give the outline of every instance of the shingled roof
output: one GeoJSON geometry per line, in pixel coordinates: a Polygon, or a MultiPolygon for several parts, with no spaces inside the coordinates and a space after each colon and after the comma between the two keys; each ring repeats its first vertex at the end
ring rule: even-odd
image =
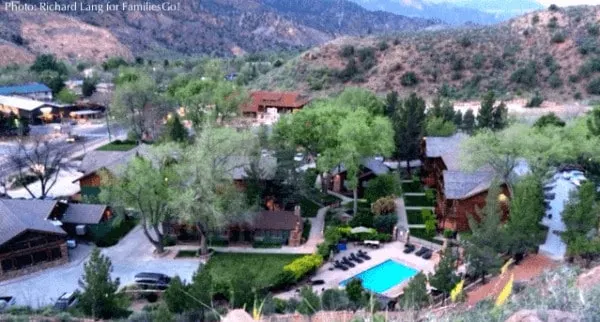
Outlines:
{"type": "MultiPolygon", "coordinates": [[[[382,161],[377,160],[377,159],[373,157],[371,158],[364,158],[361,162],[361,166],[372,171],[375,175],[381,175],[389,173],[390,171],[389,167],[382,161]]],[[[330,171],[332,175],[336,175],[336,174],[345,172],[346,170],[344,164],[340,164],[340,165],[335,167],[330,171]]]]}
{"type": "Polygon", "coordinates": [[[0,202],[0,245],[4,244],[25,231],[30,230],[64,235],[66,234],[60,227],[55,225],[48,219],[56,205],[57,201],[41,200],[26,200],[2,199],[0,202]]]}
{"type": "Polygon", "coordinates": [[[107,208],[107,205],[89,204],[69,204],[69,205],[60,221],[64,223],[79,224],[98,224],[101,220],[107,208]]]}
{"type": "Polygon", "coordinates": [[[301,228],[303,223],[301,217],[297,216],[293,211],[269,211],[265,210],[258,213],[254,220],[253,227],[254,229],[269,230],[294,230],[298,223],[301,228]]]}
{"type": "Polygon", "coordinates": [[[127,163],[136,155],[146,155],[148,150],[148,146],[142,144],[128,151],[98,151],[96,150],[86,153],[79,168],[79,172],[83,172],[82,176],[74,181],[75,182],[85,177],[102,169],[106,170],[115,175],[119,175],[124,169],[127,163]]]}
{"type": "Polygon", "coordinates": [[[468,137],[466,134],[461,133],[457,133],[449,137],[425,137],[425,153],[428,158],[434,158],[438,157],[442,159],[448,170],[460,170],[460,160],[459,162],[460,146],[461,142],[468,137]]]}
{"type": "MultiPolygon", "coordinates": [[[[247,172],[250,166],[251,162],[251,158],[244,156],[233,156],[228,158],[226,167],[230,168],[235,167],[231,171],[231,175],[233,180],[244,180],[247,176],[247,172]]],[[[268,180],[273,179],[275,175],[277,166],[277,158],[273,157],[274,156],[262,155],[258,163],[259,170],[261,171],[261,179],[268,180]]]]}
{"type": "Polygon", "coordinates": [[[257,91],[250,94],[251,102],[242,106],[242,112],[258,112],[260,106],[269,107],[294,108],[300,108],[309,103],[309,99],[298,92],[279,92],[261,91],[257,91]]]}
{"type": "Polygon", "coordinates": [[[465,199],[485,191],[489,189],[495,177],[494,171],[479,171],[473,172],[455,171],[443,170],[444,189],[444,193],[447,199],[465,199]]]}

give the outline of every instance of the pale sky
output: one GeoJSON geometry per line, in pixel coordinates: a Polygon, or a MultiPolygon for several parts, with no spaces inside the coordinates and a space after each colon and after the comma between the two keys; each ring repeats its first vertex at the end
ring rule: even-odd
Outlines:
{"type": "Polygon", "coordinates": [[[600,5],[600,0],[538,0],[538,2],[546,6],[548,6],[551,4],[555,4],[559,6],[563,6],[582,5],[600,5]]]}

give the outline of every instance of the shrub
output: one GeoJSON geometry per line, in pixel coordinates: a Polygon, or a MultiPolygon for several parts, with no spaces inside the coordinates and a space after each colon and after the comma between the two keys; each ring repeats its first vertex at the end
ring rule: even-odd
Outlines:
{"type": "Polygon", "coordinates": [[[310,235],[310,231],[312,227],[312,224],[310,220],[306,219],[305,218],[304,222],[302,234],[302,238],[304,242],[307,241],[310,235]]]}
{"type": "Polygon", "coordinates": [[[486,60],[485,56],[479,53],[478,53],[473,56],[473,67],[477,69],[481,69],[484,65],[486,60]]]}
{"type": "Polygon", "coordinates": [[[551,17],[547,25],[548,28],[553,29],[557,28],[558,26],[558,21],[556,17],[551,17]]]}
{"type": "Polygon", "coordinates": [[[355,50],[354,46],[350,45],[344,45],[341,49],[339,55],[346,58],[354,56],[355,50]]]}
{"type": "Polygon", "coordinates": [[[454,237],[455,233],[453,230],[449,229],[445,229],[443,233],[443,235],[444,237],[449,239],[454,237]]]}
{"type": "Polygon", "coordinates": [[[534,96],[530,99],[526,105],[526,107],[538,107],[543,103],[544,99],[539,92],[536,92],[534,96]]]}
{"type": "Polygon", "coordinates": [[[354,77],[359,73],[359,70],[356,64],[356,62],[354,58],[350,58],[345,68],[339,72],[338,71],[337,76],[341,81],[346,82],[350,80],[354,77]]]}
{"type": "Polygon", "coordinates": [[[313,254],[304,256],[293,261],[289,264],[284,267],[284,271],[291,273],[291,274],[297,282],[299,280],[308,274],[313,272],[321,266],[323,262],[323,257],[318,254],[313,254]]]}
{"type": "Polygon", "coordinates": [[[581,77],[586,78],[590,76],[594,73],[596,72],[600,72],[600,58],[596,57],[589,59],[582,65],[580,67],[578,71],[578,75],[581,77]]]}
{"type": "Polygon", "coordinates": [[[328,260],[331,253],[331,251],[333,251],[335,247],[335,245],[327,241],[324,242],[317,245],[317,254],[321,256],[324,260],[328,260]]]}
{"type": "Polygon", "coordinates": [[[571,76],[570,74],[568,78],[569,82],[573,83],[577,83],[579,80],[579,76],[577,75],[572,74],[571,76]]]}
{"type": "Polygon", "coordinates": [[[540,19],[539,15],[537,14],[535,14],[532,18],[532,24],[534,25],[538,23],[540,19]]]}
{"type": "Polygon", "coordinates": [[[429,220],[435,220],[435,218],[432,211],[429,209],[423,209],[422,208],[421,213],[423,220],[424,224],[425,223],[429,220]]]}
{"type": "Polygon", "coordinates": [[[600,77],[596,77],[595,79],[591,80],[588,84],[586,88],[588,93],[591,94],[596,95],[600,95],[600,77]]]}
{"type": "Polygon", "coordinates": [[[551,11],[554,11],[555,12],[559,10],[559,7],[555,4],[551,4],[548,9],[551,11]]]}
{"type": "Polygon", "coordinates": [[[430,203],[434,203],[435,201],[435,193],[433,189],[427,189],[426,191],[425,189],[425,194],[426,198],[430,203]]]}
{"type": "Polygon", "coordinates": [[[592,23],[588,24],[586,29],[587,29],[588,34],[592,36],[598,36],[600,33],[600,25],[595,23],[592,23]]]}
{"type": "Polygon", "coordinates": [[[563,82],[559,74],[557,73],[553,73],[549,76],[548,81],[549,85],[554,89],[562,87],[563,83],[563,82]]]}
{"type": "Polygon", "coordinates": [[[409,87],[417,85],[419,81],[415,73],[411,71],[409,72],[407,72],[402,75],[401,78],[400,82],[402,86],[409,87]]]}
{"type": "Polygon", "coordinates": [[[367,202],[372,203],[376,202],[378,199],[389,196],[393,196],[401,194],[401,183],[397,174],[386,174],[386,175],[382,175],[370,180],[368,186],[366,187],[364,195],[367,202]]]}
{"type": "Polygon", "coordinates": [[[460,45],[464,48],[466,48],[472,45],[472,43],[471,39],[467,36],[466,35],[462,37],[461,37],[459,41],[460,45]]]}
{"type": "Polygon", "coordinates": [[[265,241],[254,241],[252,245],[253,248],[281,248],[282,246],[282,242],[280,241],[273,241],[267,240],[265,241]]]}
{"type": "Polygon", "coordinates": [[[394,197],[389,196],[387,197],[383,197],[374,202],[371,206],[371,211],[376,215],[382,215],[394,213],[396,209],[396,205],[394,197]]]}
{"type": "Polygon", "coordinates": [[[398,221],[398,217],[394,214],[390,214],[386,215],[383,215],[379,216],[375,216],[373,225],[375,229],[379,232],[386,233],[392,233],[393,229],[397,223],[398,221]]]}
{"type": "Polygon", "coordinates": [[[583,99],[582,98],[582,93],[580,92],[576,92],[574,95],[574,99],[579,100],[583,99]]]}
{"type": "Polygon", "coordinates": [[[380,43],[379,41],[378,48],[380,51],[384,51],[388,49],[389,47],[388,43],[385,41],[381,41],[380,43]]]}
{"type": "Polygon", "coordinates": [[[529,87],[534,87],[537,83],[537,63],[531,61],[524,66],[518,69],[510,76],[511,81],[529,87]]]}
{"type": "Polygon", "coordinates": [[[562,43],[564,42],[566,37],[564,33],[562,32],[557,32],[552,36],[551,41],[554,43],[562,43]]]}
{"type": "Polygon", "coordinates": [[[352,227],[364,226],[365,227],[372,227],[373,225],[373,221],[374,217],[370,212],[366,211],[358,211],[358,213],[353,216],[349,223],[352,227]]]}

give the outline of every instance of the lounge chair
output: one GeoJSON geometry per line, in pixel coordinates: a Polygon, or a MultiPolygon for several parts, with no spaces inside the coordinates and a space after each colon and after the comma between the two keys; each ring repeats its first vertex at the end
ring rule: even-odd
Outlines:
{"type": "Polygon", "coordinates": [[[548,193],[544,194],[544,196],[545,200],[554,200],[556,195],[555,193],[548,193]]]}
{"type": "Polygon", "coordinates": [[[367,253],[361,250],[358,250],[358,256],[366,260],[370,260],[371,258],[367,253]]]}
{"type": "Polygon", "coordinates": [[[431,258],[432,256],[432,252],[431,250],[427,250],[424,254],[421,255],[422,258],[427,260],[431,258]]]}
{"type": "Polygon", "coordinates": [[[321,285],[325,284],[325,281],[321,279],[319,280],[312,280],[309,282],[313,285],[321,285]]]}
{"type": "Polygon", "coordinates": [[[412,244],[406,244],[403,252],[406,254],[412,253],[415,249],[415,246],[412,244]]]}
{"type": "Polygon", "coordinates": [[[422,256],[425,252],[429,251],[429,249],[425,247],[421,247],[416,253],[415,251],[415,255],[418,256],[422,256]]]}
{"type": "Polygon", "coordinates": [[[342,263],[347,266],[351,267],[355,267],[355,264],[351,262],[348,258],[344,256],[342,259],[342,263]]]}
{"type": "Polygon", "coordinates": [[[344,271],[348,270],[348,267],[344,265],[343,264],[336,260],[334,264],[334,267],[340,269],[344,271]]]}
{"type": "Polygon", "coordinates": [[[351,253],[349,258],[354,261],[358,263],[363,263],[363,260],[359,258],[353,253],[351,253]]]}

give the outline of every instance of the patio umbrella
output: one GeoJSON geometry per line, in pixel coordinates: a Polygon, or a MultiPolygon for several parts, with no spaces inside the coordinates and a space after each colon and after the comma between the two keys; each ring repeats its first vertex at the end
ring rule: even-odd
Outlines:
{"type": "Polygon", "coordinates": [[[356,227],[352,228],[350,232],[354,234],[361,233],[367,233],[372,231],[372,229],[367,227],[359,226],[360,227],[356,227]]]}

